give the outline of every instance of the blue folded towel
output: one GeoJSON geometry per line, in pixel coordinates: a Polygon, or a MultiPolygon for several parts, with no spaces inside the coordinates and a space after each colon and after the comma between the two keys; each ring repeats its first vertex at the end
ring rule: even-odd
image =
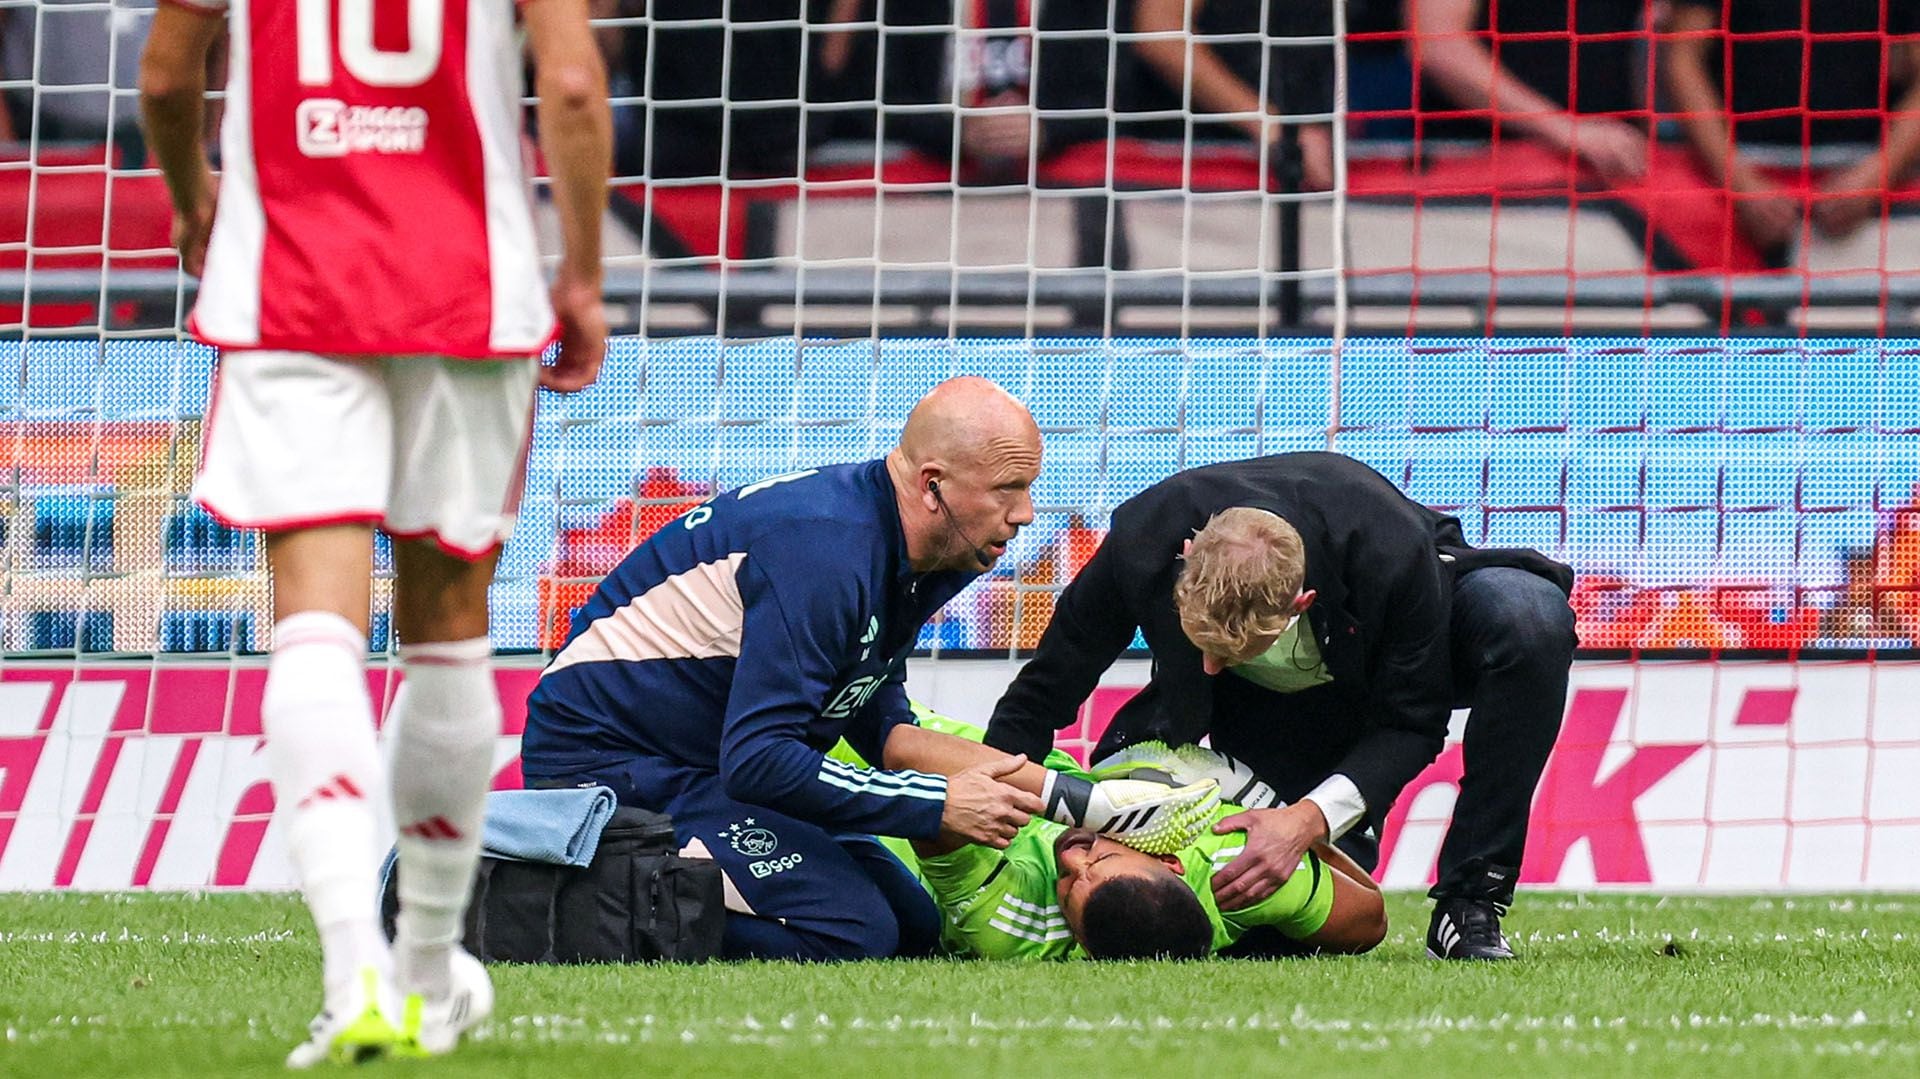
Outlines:
{"type": "MultiPolygon", "coordinates": [[[[501,859],[586,867],[593,860],[602,833],[618,805],[614,791],[601,787],[496,791],[488,793],[483,831],[483,855],[501,859]]],[[[385,894],[397,861],[397,849],[390,849],[379,872],[379,895],[385,894]]]]}
{"type": "Polygon", "coordinates": [[[496,858],[586,867],[595,855],[602,832],[617,807],[616,795],[608,787],[494,791],[488,795],[483,836],[484,853],[496,858]]]}

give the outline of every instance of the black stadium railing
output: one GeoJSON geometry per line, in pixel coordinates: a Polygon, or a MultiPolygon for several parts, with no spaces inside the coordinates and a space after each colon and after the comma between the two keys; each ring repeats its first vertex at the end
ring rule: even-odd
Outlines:
{"type": "MultiPolygon", "coordinates": [[[[883,333],[971,331],[967,309],[1050,308],[1063,315],[1036,323],[1047,332],[1098,333],[1130,309],[1170,311],[1166,321],[1177,326],[1179,308],[1244,312],[1242,320],[1211,318],[1206,332],[1325,335],[1337,285],[1323,270],[1190,275],[1177,271],[1038,270],[1034,272],[754,268],[709,269],[678,267],[609,269],[605,286],[616,330],[669,335],[704,333],[755,335],[793,331],[796,307],[837,313],[807,314],[801,325],[809,332],[846,328],[865,335],[874,324],[867,314],[847,315],[877,306],[895,310],[879,324],[883,333]],[[1297,282],[1306,317],[1291,326],[1279,316],[1282,286],[1297,282]]],[[[1856,272],[1831,276],[1619,275],[1593,276],[1504,271],[1355,275],[1346,282],[1348,304],[1354,308],[1465,309],[1483,322],[1491,308],[1567,309],[1569,329],[1581,331],[1580,313],[1677,307],[1699,309],[1701,325],[1671,327],[1691,334],[1717,329],[1725,309],[1755,310],[1776,316],[1753,330],[1779,334],[1784,313],[1812,306],[1844,315],[1822,321],[1822,332],[1876,332],[1911,320],[1920,303],[1920,276],[1856,272]]],[[[166,335],[191,301],[194,283],[166,270],[114,270],[104,280],[99,270],[0,271],[0,298],[13,302],[80,304],[103,302],[114,335],[166,335]]],[[[1150,333],[1155,325],[1150,314],[1127,323],[1127,333],[1150,333]]],[[[982,321],[984,333],[1006,333],[1005,317],[982,321]]],[[[75,331],[47,329],[35,335],[71,337],[75,331]]]]}

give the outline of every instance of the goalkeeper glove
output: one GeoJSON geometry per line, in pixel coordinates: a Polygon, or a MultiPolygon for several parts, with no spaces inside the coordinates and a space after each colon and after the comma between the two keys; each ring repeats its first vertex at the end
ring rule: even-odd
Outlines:
{"type": "Polygon", "coordinates": [[[1189,784],[1205,779],[1213,779],[1219,784],[1222,802],[1248,809],[1281,807],[1286,804],[1270,785],[1259,779],[1247,765],[1218,751],[1191,744],[1174,748],[1161,741],[1146,741],[1129,746],[1097,763],[1091,771],[1100,780],[1123,778],[1155,780],[1173,785],[1189,784]]]}
{"type": "Polygon", "coordinates": [[[1210,778],[1176,787],[1146,779],[1117,778],[1097,782],[1050,770],[1041,793],[1047,818],[1056,822],[1091,830],[1148,853],[1171,854],[1192,843],[1203,833],[1220,801],[1219,784],[1210,778]]]}

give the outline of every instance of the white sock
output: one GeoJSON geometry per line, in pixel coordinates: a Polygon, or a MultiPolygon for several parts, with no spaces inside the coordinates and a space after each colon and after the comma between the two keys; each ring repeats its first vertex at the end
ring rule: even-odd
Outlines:
{"type": "Polygon", "coordinates": [[[402,646],[399,652],[405,675],[391,722],[394,821],[398,832],[400,906],[396,924],[395,973],[401,989],[435,999],[450,992],[450,956],[462,937],[465,911],[477,863],[494,745],[500,729],[501,710],[490,668],[491,644],[485,637],[465,641],[402,646]]]}
{"type": "Polygon", "coordinates": [[[368,964],[385,969],[388,951],[377,919],[377,817],[374,802],[381,785],[380,765],[364,671],[367,640],[350,622],[334,613],[311,611],[290,615],[277,623],[261,710],[269,770],[277,802],[287,822],[287,838],[296,873],[319,932],[323,954],[323,977],[330,1000],[350,984],[357,970],[368,964]]]}

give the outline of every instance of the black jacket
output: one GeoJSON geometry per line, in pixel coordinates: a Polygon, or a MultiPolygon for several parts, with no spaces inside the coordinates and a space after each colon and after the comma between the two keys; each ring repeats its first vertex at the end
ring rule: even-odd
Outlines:
{"type": "Polygon", "coordinates": [[[1326,453],[1294,453],[1220,464],[1177,473],[1117,507],[1109,535],[1089,563],[1062,593],[1035,654],[999,701],[985,737],[989,744],[1038,759],[1052,743],[1052,732],[1070,724],[1100,676],[1140,630],[1154,657],[1150,685],[1118,713],[1100,751],[1148,739],[1190,744],[1212,728],[1215,679],[1203,673],[1201,655],[1182,630],[1172,598],[1181,545],[1214,514],[1232,507],[1263,508],[1288,520],[1302,535],[1306,553],[1305,586],[1319,593],[1307,616],[1329,675],[1365,698],[1349,752],[1333,769],[1355,781],[1377,826],[1400,789],[1440,753],[1453,703],[1448,633],[1452,576],[1485,565],[1517,565],[1571,589],[1572,569],[1532,551],[1467,548],[1458,521],[1409,500],[1383,476],[1353,459],[1326,453]]]}

